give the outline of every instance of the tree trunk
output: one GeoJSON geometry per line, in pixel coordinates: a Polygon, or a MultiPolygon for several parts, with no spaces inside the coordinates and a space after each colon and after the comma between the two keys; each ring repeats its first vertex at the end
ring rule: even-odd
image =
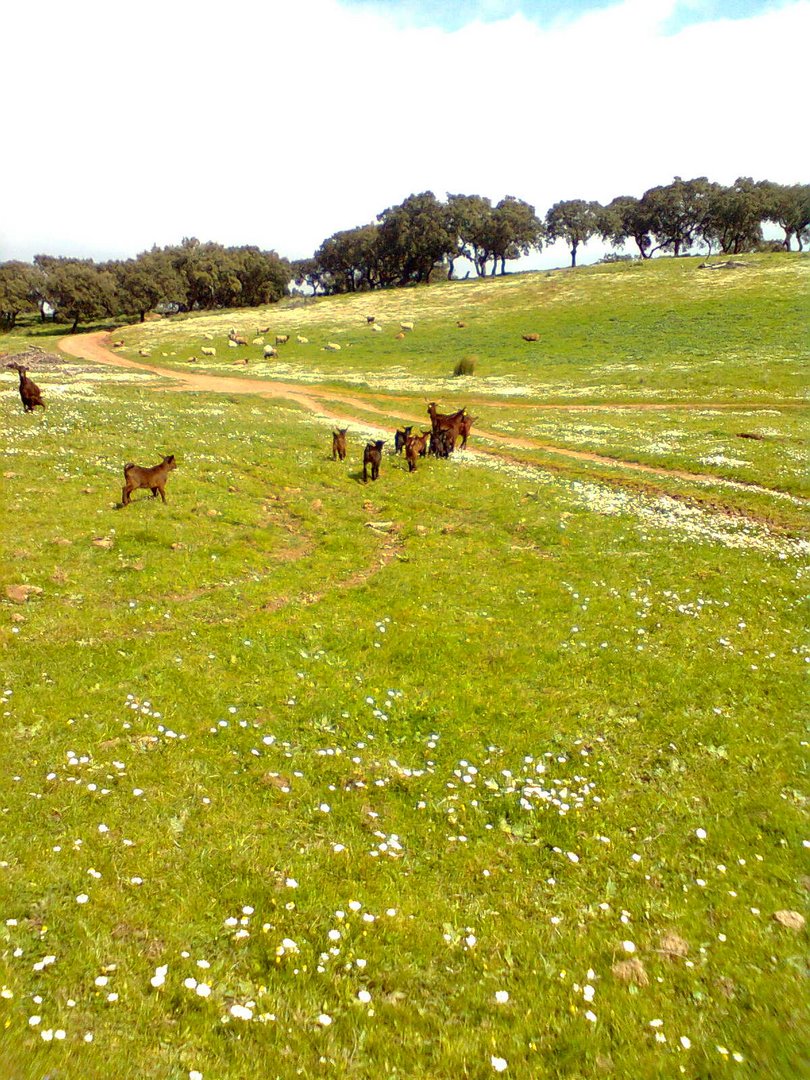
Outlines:
{"type": "Polygon", "coordinates": [[[145,316],[146,312],[141,310],[140,315],[140,322],[143,323],[145,322],[145,316]]]}
{"type": "Polygon", "coordinates": [[[572,262],[571,263],[572,268],[576,266],[577,247],[579,246],[575,242],[570,250],[572,262]]]}
{"type": "Polygon", "coordinates": [[[71,333],[75,333],[78,327],[79,321],[79,316],[76,316],[71,329],[71,333]]]}

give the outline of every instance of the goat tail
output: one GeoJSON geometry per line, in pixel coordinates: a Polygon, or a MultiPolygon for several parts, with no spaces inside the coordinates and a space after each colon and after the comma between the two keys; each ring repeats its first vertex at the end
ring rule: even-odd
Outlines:
{"type": "Polygon", "coordinates": [[[126,476],[127,472],[131,469],[135,467],[134,463],[127,463],[124,467],[124,475],[126,476]]]}

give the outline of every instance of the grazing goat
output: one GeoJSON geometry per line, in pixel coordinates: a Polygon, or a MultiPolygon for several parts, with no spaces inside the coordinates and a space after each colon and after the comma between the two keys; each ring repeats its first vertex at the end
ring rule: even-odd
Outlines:
{"type": "Polygon", "coordinates": [[[367,473],[367,469],[370,464],[371,467],[371,478],[373,482],[378,479],[382,455],[382,448],[384,444],[384,440],[377,440],[376,442],[368,442],[364,450],[363,465],[363,482],[367,484],[368,478],[367,473]]]}
{"type": "Polygon", "coordinates": [[[251,344],[256,346],[264,345],[264,341],[263,337],[256,337],[252,340],[251,344]]]}
{"type": "Polygon", "coordinates": [[[45,405],[41,397],[41,389],[25,374],[29,369],[21,364],[11,363],[6,366],[12,370],[17,370],[19,377],[19,390],[21,399],[25,412],[33,412],[35,407],[38,406],[45,409],[45,405]]]}
{"type": "Polygon", "coordinates": [[[164,456],[161,463],[153,467],[143,467],[130,463],[124,466],[125,485],[122,494],[122,503],[125,507],[130,503],[132,492],[141,488],[151,489],[153,498],[160,494],[162,501],[166,503],[165,488],[169,472],[177,468],[174,455],[164,456]]]}
{"type": "Polygon", "coordinates": [[[383,332],[382,326],[374,322],[371,326],[372,333],[373,332],[379,333],[383,332]]]}
{"type": "Polygon", "coordinates": [[[275,345],[277,346],[286,344],[289,340],[289,334],[277,334],[275,337],[275,345]]]}
{"type": "Polygon", "coordinates": [[[413,331],[414,327],[414,323],[410,321],[405,322],[401,322],[400,327],[402,331],[413,331]]]}
{"type": "Polygon", "coordinates": [[[395,433],[395,452],[398,456],[406,446],[408,440],[411,436],[413,425],[403,427],[403,429],[397,429],[395,433]]]}
{"type": "Polygon", "coordinates": [[[278,357],[278,351],[274,346],[270,345],[265,345],[263,351],[263,355],[265,359],[278,357]]]}
{"type": "Polygon", "coordinates": [[[333,430],[332,437],[332,461],[337,460],[344,461],[346,456],[346,435],[348,428],[333,430]]]}
{"type": "Polygon", "coordinates": [[[122,340],[112,341],[112,347],[115,348],[119,348],[123,346],[124,345],[124,341],[122,340]]]}
{"type": "Polygon", "coordinates": [[[462,419],[462,422],[459,429],[459,434],[462,440],[460,449],[463,450],[466,448],[467,441],[473,424],[478,418],[465,413],[462,419]]]}
{"type": "Polygon", "coordinates": [[[340,351],[342,346],[338,343],[330,342],[324,347],[326,351],[340,351]]]}
{"type": "Polygon", "coordinates": [[[256,332],[257,336],[269,333],[270,327],[269,326],[262,328],[257,328],[256,332]]]}
{"type": "Polygon", "coordinates": [[[207,347],[203,346],[201,349],[202,354],[205,356],[216,356],[216,347],[207,347]]]}
{"type": "Polygon", "coordinates": [[[408,465],[409,471],[412,472],[416,470],[417,457],[425,455],[428,441],[431,431],[423,431],[421,435],[417,436],[412,436],[407,439],[405,450],[405,454],[408,465]]]}
{"type": "Polygon", "coordinates": [[[539,333],[531,333],[522,335],[524,341],[529,342],[537,342],[541,339],[539,333]]]}
{"type": "Polygon", "coordinates": [[[366,316],[367,324],[374,324],[375,320],[375,316],[373,315],[368,315],[366,316]]]}
{"type": "Polygon", "coordinates": [[[237,334],[235,330],[231,330],[229,334],[229,343],[235,347],[240,346],[247,346],[248,342],[245,338],[237,334]]]}

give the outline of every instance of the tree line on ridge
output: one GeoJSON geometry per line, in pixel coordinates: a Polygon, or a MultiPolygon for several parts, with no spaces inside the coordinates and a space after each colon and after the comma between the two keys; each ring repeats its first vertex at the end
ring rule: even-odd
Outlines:
{"type": "Polygon", "coordinates": [[[507,263],[561,240],[568,246],[574,267],[581,247],[596,236],[617,251],[633,244],[636,257],[647,260],[660,252],[680,256],[700,248],[727,254],[740,254],[764,248],[762,225],[768,221],[784,230],[784,238],[776,245],[790,251],[794,240],[800,252],[810,239],[810,184],[784,185],[742,177],[729,187],[701,178],[684,181],[677,176],[671,183],[649,189],[640,197],[620,195],[607,204],[577,199],[556,202],[541,219],[526,201],[509,195],[495,205],[483,195],[448,194],[443,202],[430,191],[409,195],[402,203],[383,210],[372,223],[341,231],[325,239],[311,258],[292,261],[254,246],[230,247],[186,237],[178,246],[154,247],[132,259],[101,262],[40,254],[30,263],[15,260],[0,263],[0,330],[13,328],[21,314],[38,311],[76,329],[80,323],[125,316],[144,319],[150,311],[186,311],[259,306],[277,301],[295,287],[326,295],[424,283],[453,276],[461,259],[479,276],[505,274],[507,263]]]}

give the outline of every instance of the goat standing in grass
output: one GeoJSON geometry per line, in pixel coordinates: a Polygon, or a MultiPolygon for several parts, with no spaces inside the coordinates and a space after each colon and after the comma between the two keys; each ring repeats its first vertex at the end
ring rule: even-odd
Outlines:
{"type": "Polygon", "coordinates": [[[368,442],[364,450],[363,465],[363,482],[367,483],[368,480],[367,471],[369,465],[371,468],[371,477],[372,481],[378,480],[379,472],[382,456],[382,448],[384,444],[384,440],[378,440],[374,442],[368,442]]]}
{"type": "Polygon", "coordinates": [[[405,448],[413,430],[413,424],[405,427],[402,429],[397,429],[395,433],[395,453],[398,455],[405,448]]]}
{"type": "Polygon", "coordinates": [[[426,407],[432,423],[432,433],[429,451],[437,456],[447,457],[454,450],[456,440],[460,434],[466,409],[464,408],[452,414],[442,414],[438,412],[435,402],[431,402],[426,407]]]}
{"type": "Polygon", "coordinates": [[[19,390],[22,403],[25,412],[33,412],[35,407],[39,406],[45,409],[45,405],[41,397],[41,389],[25,374],[29,369],[21,364],[11,363],[6,366],[12,370],[16,370],[19,375],[19,390]]]}
{"type": "Polygon", "coordinates": [[[416,470],[416,464],[418,456],[424,456],[431,431],[423,431],[422,435],[418,436],[412,436],[407,439],[405,450],[405,454],[408,465],[409,471],[412,472],[416,470]]]}
{"type": "Polygon", "coordinates": [[[476,422],[478,418],[465,413],[462,419],[462,422],[459,431],[462,440],[460,449],[463,450],[466,448],[467,440],[470,434],[471,428],[474,422],[476,422]]]}
{"type": "Polygon", "coordinates": [[[346,456],[346,435],[348,428],[333,430],[332,437],[332,461],[337,460],[344,461],[346,456]]]}
{"type": "Polygon", "coordinates": [[[152,467],[143,467],[130,463],[124,466],[125,485],[122,494],[122,505],[126,506],[130,503],[132,492],[141,488],[147,488],[151,490],[153,499],[160,493],[162,501],[166,504],[165,487],[169,472],[177,468],[174,455],[164,456],[162,463],[152,467]]]}

